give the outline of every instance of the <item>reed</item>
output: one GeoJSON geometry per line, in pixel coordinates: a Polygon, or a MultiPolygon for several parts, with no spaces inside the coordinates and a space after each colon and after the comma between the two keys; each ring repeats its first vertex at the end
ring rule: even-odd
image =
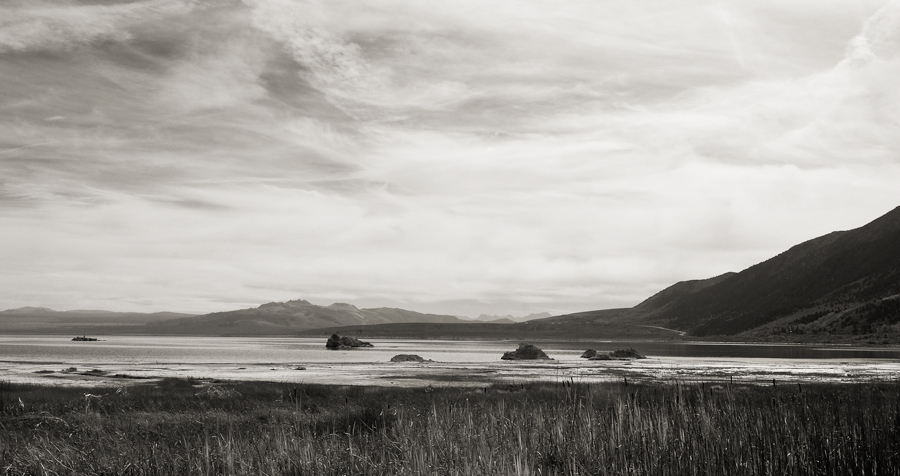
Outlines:
{"type": "Polygon", "coordinates": [[[776,474],[807,475],[900,474],[900,385],[893,383],[760,386],[741,385],[679,384],[528,384],[482,388],[409,389],[269,383],[205,383],[180,379],[134,386],[120,393],[107,388],[81,389],[0,383],[0,474],[249,475],[353,474],[370,475],[606,475],[776,474]]]}

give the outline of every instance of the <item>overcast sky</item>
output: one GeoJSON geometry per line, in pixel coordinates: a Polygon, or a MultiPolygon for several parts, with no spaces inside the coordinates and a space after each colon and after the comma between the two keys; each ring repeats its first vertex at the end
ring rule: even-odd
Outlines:
{"type": "Polygon", "coordinates": [[[819,235],[863,225],[900,204],[900,1],[868,0],[408,0],[82,1],[6,0],[0,11],[0,309],[39,305],[59,309],[212,312],[293,299],[459,314],[565,312],[631,306],[674,282],[738,271],[819,235]]]}

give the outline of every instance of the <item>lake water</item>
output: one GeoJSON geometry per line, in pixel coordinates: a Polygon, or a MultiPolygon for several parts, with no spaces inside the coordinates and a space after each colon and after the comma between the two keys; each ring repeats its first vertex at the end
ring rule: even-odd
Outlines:
{"type": "Polygon", "coordinates": [[[865,379],[894,379],[900,377],[900,348],[863,348],[816,345],[766,345],[651,342],[543,342],[537,343],[554,361],[500,362],[502,353],[517,348],[518,341],[480,341],[373,339],[374,348],[339,351],[326,350],[323,338],[102,336],[98,342],[75,342],[60,336],[0,336],[0,380],[56,383],[68,385],[125,384],[142,378],[175,377],[368,384],[379,385],[487,384],[500,382],[573,378],[586,381],[605,381],[623,378],[669,380],[738,378],[750,381],[772,379],[841,381],[865,379]],[[587,347],[603,352],[631,346],[650,358],[636,361],[587,361],[579,357],[587,347]],[[398,354],[415,354],[434,362],[426,364],[390,364],[390,358],[398,354]],[[78,371],[62,372],[72,366],[78,371]]]}

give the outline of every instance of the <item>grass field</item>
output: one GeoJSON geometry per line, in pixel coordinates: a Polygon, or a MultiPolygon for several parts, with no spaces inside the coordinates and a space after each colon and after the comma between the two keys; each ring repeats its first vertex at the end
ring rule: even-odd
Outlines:
{"type": "Polygon", "coordinates": [[[81,389],[0,383],[0,474],[36,474],[170,475],[174,474],[321,475],[496,475],[519,474],[650,475],[807,475],[900,474],[900,383],[755,386],[719,384],[666,385],[580,384],[576,382],[498,386],[474,390],[461,388],[417,389],[265,383],[216,383],[171,379],[128,387],[124,392],[109,388],[81,389]]]}

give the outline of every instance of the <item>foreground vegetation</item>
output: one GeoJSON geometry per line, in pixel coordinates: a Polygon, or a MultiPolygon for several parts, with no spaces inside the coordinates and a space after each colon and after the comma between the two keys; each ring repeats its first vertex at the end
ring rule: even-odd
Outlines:
{"type": "Polygon", "coordinates": [[[0,474],[115,474],[136,475],[207,474],[288,475],[298,474],[469,475],[520,474],[763,475],[808,475],[900,474],[900,386],[896,383],[762,386],[714,385],[532,384],[478,388],[408,389],[263,383],[207,383],[175,379],[130,387],[126,390],[62,388],[0,383],[0,474]]]}

